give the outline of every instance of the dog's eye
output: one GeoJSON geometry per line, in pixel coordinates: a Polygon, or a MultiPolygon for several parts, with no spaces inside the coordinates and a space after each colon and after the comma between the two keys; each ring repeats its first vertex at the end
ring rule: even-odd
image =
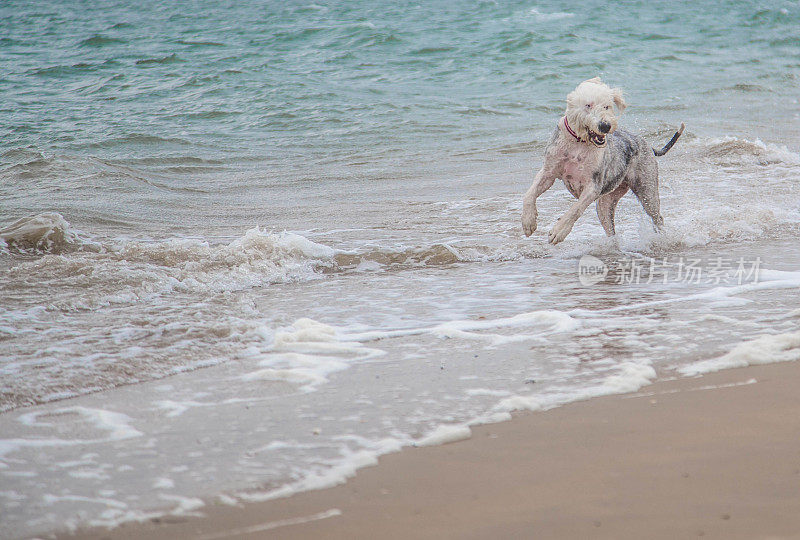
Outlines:
{"type": "Polygon", "coordinates": [[[592,108],[592,104],[586,104],[586,106],[584,106],[588,109],[591,109],[592,108]]]}
{"type": "Polygon", "coordinates": [[[607,105],[603,108],[605,108],[605,110],[609,110],[611,107],[607,105]]]}

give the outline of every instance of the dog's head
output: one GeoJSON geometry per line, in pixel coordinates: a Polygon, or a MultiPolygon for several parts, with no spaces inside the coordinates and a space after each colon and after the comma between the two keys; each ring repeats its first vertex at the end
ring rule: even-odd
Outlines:
{"type": "Polygon", "coordinates": [[[614,106],[621,115],[626,106],[621,89],[608,87],[599,77],[595,77],[579,84],[567,97],[567,107],[565,115],[570,126],[580,138],[600,147],[605,145],[606,137],[617,129],[617,114],[614,110],[614,106]]]}

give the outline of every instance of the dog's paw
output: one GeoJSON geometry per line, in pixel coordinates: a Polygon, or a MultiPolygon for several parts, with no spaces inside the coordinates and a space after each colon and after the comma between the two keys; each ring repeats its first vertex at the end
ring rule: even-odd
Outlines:
{"type": "Polygon", "coordinates": [[[531,211],[527,209],[523,211],[522,221],[522,225],[524,234],[528,237],[532,235],[536,231],[537,227],[537,215],[535,210],[531,211]]]}
{"type": "Polygon", "coordinates": [[[555,225],[549,232],[549,242],[554,245],[559,243],[564,240],[571,231],[572,227],[565,223],[564,224],[560,219],[555,225]]]}

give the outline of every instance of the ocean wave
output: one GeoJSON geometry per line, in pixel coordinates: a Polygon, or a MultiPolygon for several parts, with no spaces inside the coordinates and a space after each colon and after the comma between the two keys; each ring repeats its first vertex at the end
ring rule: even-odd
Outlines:
{"type": "Polygon", "coordinates": [[[30,147],[16,148],[8,150],[0,154],[0,170],[6,171],[8,169],[17,165],[40,162],[48,158],[39,150],[33,146],[30,147]]]}
{"type": "Polygon", "coordinates": [[[544,257],[545,253],[532,246],[519,245],[515,243],[497,246],[491,246],[478,244],[457,246],[447,243],[436,243],[431,245],[417,246],[377,246],[356,251],[339,251],[333,258],[334,266],[327,271],[380,271],[399,270],[412,268],[445,266],[459,263],[482,262],[495,262],[544,257]]]}
{"type": "Polygon", "coordinates": [[[149,240],[124,238],[99,239],[72,227],[61,213],[47,212],[22,218],[0,229],[4,252],[46,255],[70,252],[72,259],[52,259],[27,261],[21,265],[51,266],[47,271],[53,275],[62,274],[57,268],[60,264],[65,272],[83,263],[102,268],[104,274],[121,283],[128,281],[115,268],[131,271],[138,268],[152,272],[155,281],[182,282],[178,288],[191,289],[207,286],[214,290],[238,290],[277,283],[303,281],[319,278],[326,274],[404,270],[416,268],[445,266],[459,263],[508,261],[547,256],[545,251],[530,243],[511,242],[489,245],[476,242],[459,244],[443,242],[415,245],[366,244],[356,249],[337,249],[292,232],[272,233],[256,227],[227,243],[215,243],[203,238],[181,237],[149,240]]]}
{"type": "Polygon", "coordinates": [[[220,42],[214,41],[194,40],[190,40],[178,39],[176,43],[189,46],[202,47],[223,47],[226,45],[220,42]]]}
{"type": "MultiPolygon", "coordinates": [[[[73,228],[61,214],[51,212],[23,218],[1,229],[2,251],[12,254],[41,255],[37,258],[17,260],[9,270],[9,279],[21,279],[26,275],[46,275],[49,280],[66,280],[76,284],[84,282],[89,291],[74,300],[84,307],[139,301],[144,297],[176,291],[202,291],[211,292],[232,291],[275,283],[319,278],[318,266],[330,265],[336,250],[313,242],[300,235],[290,233],[272,234],[255,228],[227,244],[211,244],[205,240],[178,238],[155,241],[126,239],[96,240],[73,228]]],[[[69,302],[62,307],[71,309],[69,302]]]]}
{"type": "Polygon", "coordinates": [[[61,214],[52,212],[48,212],[22,218],[0,229],[0,253],[4,251],[49,253],[57,253],[72,245],[80,244],[80,237],[77,231],[73,230],[61,214]]]}
{"type": "Polygon", "coordinates": [[[484,106],[479,106],[475,107],[461,107],[454,109],[454,113],[469,116],[481,116],[485,115],[490,116],[512,116],[513,113],[495,108],[484,106]]]}
{"type": "Polygon", "coordinates": [[[694,141],[694,145],[702,147],[703,157],[711,160],[721,165],[740,165],[744,164],[771,165],[776,164],[794,166],[800,165],[800,153],[789,150],[787,146],[771,143],[765,143],[759,139],[752,141],[731,136],[721,138],[701,139],[694,141]]]}
{"type": "Polygon", "coordinates": [[[357,252],[345,252],[337,254],[334,259],[339,269],[379,269],[436,265],[447,265],[467,261],[466,255],[450,245],[443,244],[424,247],[417,247],[395,248],[378,247],[357,252]]]}
{"type": "Polygon", "coordinates": [[[168,64],[183,62],[183,61],[176,53],[172,53],[172,54],[161,57],[140,59],[135,62],[136,65],[168,64]]]}
{"type": "Polygon", "coordinates": [[[312,279],[317,276],[317,268],[328,263],[336,251],[324,245],[315,243],[300,235],[287,232],[277,234],[265,232],[258,228],[253,228],[240,237],[227,244],[211,244],[204,240],[190,239],[172,239],[152,242],[134,241],[123,242],[118,246],[110,246],[108,257],[121,263],[143,264],[148,267],[160,269],[181,282],[184,287],[193,288],[199,287],[230,291],[273,283],[312,279]]]}
{"type": "Polygon", "coordinates": [[[28,72],[33,75],[44,77],[63,77],[91,72],[101,68],[114,60],[110,60],[102,63],[92,63],[80,62],[73,64],[63,64],[34,69],[28,72]]]}
{"type": "Polygon", "coordinates": [[[418,49],[410,51],[410,55],[425,55],[445,53],[453,52],[457,48],[450,46],[445,46],[441,47],[425,47],[418,49]]]}
{"type": "MultiPolygon", "coordinates": [[[[10,291],[34,300],[36,304],[0,307],[0,340],[6,340],[10,355],[26,360],[0,368],[8,383],[0,386],[0,411],[76,396],[122,385],[155,379],[221,362],[253,347],[261,351],[268,331],[249,291],[278,284],[324,279],[330,273],[392,271],[525,256],[535,254],[509,246],[455,247],[445,244],[397,247],[375,246],[352,251],[336,249],[292,232],[272,233],[255,228],[225,243],[214,243],[202,238],[170,238],[158,240],[91,237],[74,229],[60,213],[46,213],[24,218],[3,228],[5,275],[10,291]],[[43,350],[33,344],[37,333],[52,320],[60,321],[43,350]]],[[[295,325],[296,333],[276,332],[271,354],[250,377],[258,380],[296,383],[307,389],[324,382],[327,374],[342,369],[343,355],[355,354],[360,359],[366,347],[337,343],[321,344],[307,326],[295,325]],[[330,358],[315,366],[286,364],[286,360],[323,347],[330,358]]],[[[449,330],[464,335],[464,327],[449,330]]]]}
{"type": "Polygon", "coordinates": [[[95,48],[102,47],[108,45],[124,43],[127,41],[119,38],[115,38],[107,36],[100,34],[96,34],[91,37],[83,40],[79,42],[78,46],[87,47],[91,47],[95,48]]]}
{"type": "MultiPolygon", "coordinates": [[[[35,146],[12,149],[0,154],[0,172],[15,176],[15,178],[30,177],[40,180],[49,173],[58,178],[69,176],[78,177],[95,170],[98,166],[113,168],[115,172],[138,179],[146,174],[145,170],[162,169],[167,170],[171,167],[191,167],[207,170],[217,170],[227,163],[223,160],[204,158],[189,154],[145,155],[119,159],[111,159],[63,154],[54,155],[43,152],[35,146]]],[[[165,144],[188,144],[186,140],[173,138],[169,139],[138,133],[131,133],[114,139],[108,139],[94,143],[95,147],[109,147],[130,144],[150,145],[165,144]]]]}
{"type": "Polygon", "coordinates": [[[99,141],[88,144],[88,148],[111,148],[122,147],[132,145],[154,145],[159,144],[188,146],[192,143],[185,139],[174,137],[168,138],[160,137],[155,135],[133,132],[99,141]]]}
{"type": "Polygon", "coordinates": [[[569,12],[553,12],[547,13],[539,11],[540,10],[536,8],[532,8],[528,11],[528,15],[533,17],[537,22],[548,22],[573,18],[576,14],[569,12]]]}
{"type": "MultiPolygon", "coordinates": [[[[117,197],[141,193],[141,186],[177,192],[206,193],[202,186],[189,182],[175,181],[174,172],[204,174],[221,168],[212,160],[205,160],[186,155],[169,156],[122,160],[111,160],[66,154],[46,154],[34,148],[23,148],[10,151],[0,156],[0,174],[14,186],[8,193],[26,192],[31,199],[38,202],[33,207],[50,207],[49,200],[54,194],[82,190],[82,194],[60,208],[58,212],[86,215],[90,210],[85,203],[95,194],[105,197],[109,190],[117,189],[117,197]]],[[[132,134],[123,139],[129,143],[147,145],[166,140],[144,135],[132,134]]],[[[105,141],[97,145],[125,144],[117,141],[105,141]]],[[[116,217],[112,207],[106,218],[116,217]]]]}

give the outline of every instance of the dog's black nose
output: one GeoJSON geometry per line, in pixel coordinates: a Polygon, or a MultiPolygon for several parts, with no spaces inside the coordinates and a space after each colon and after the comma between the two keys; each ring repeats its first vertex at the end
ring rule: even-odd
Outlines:
{"type": "Polygon", "coordinates": [[[611,127],[610,123],[604,122],[600,122],[598,127],[599,127],[600,132],[604,133],[605,134],[609,132],[611,127]]]}

